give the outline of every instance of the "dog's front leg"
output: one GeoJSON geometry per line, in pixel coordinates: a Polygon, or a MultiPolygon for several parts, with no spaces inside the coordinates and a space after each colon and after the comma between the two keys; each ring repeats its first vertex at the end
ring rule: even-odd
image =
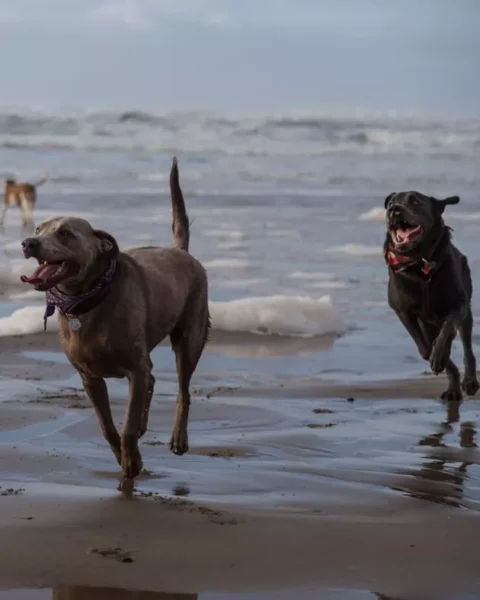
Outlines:
{"type": "Polygon", "coordinates": [[[113,421],[106,384],[104,380],[100,378],[94,378],[85,374],[81,374],[83,385],[86,392],[94,407],[102,429],[103,435],[110,445],[113,452],[119,464],[121,465],[121,443],[120,436],[113,421]]]}
{"type": "Polygon", "coordinates": [[[143,465],[142,460],[138,446],[138,442],[144,420],[144,413],[149,392],[150,374],[148,368],[140,368],[130,374],[129,381],[130,387],[127,414],[121,436],[121,443],[122,453],[121,464],[125,479],[133,479],[141,472],[143,465]]]}
{"type": "MultiPolygon", "coordinates": [[[[462,399],[462,393],[460,383],[460,375],[458,369],[449,356],[445,365],[445,369],[448,379],[448,388],[440,395],[444,400],[457,402],[462,399]]],[[[431,323],[419,320],[419,324],[425,338],[428,342],[428,346],[430,349],[429,355],[425,357],[429,361],[434,342],[438,338],[441,328],[431,323]]]]}
{"type": "Polygon", "coordinates": [[[433,342],[432,349],[429,359],[432,371],[436,374],[440,373],[446,368],[450,358],[451,347],[459,325],[464,317],[464,309],[460,310],[456,310],[449,313],[442,324],[439,332],[436,338],[433,342]]]}
{"type": "Polygon", "coordinates": [[[416,344],[420,354],[425,360],[429,359],[431,352],[431,344],[419,325],[418,318],[412,313],[396,311],[398,317],[416,344]]]}

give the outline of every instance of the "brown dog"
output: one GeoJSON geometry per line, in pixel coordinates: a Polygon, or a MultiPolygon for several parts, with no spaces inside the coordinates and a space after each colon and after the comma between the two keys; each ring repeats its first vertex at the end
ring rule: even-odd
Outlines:
{"type": "Polygon", "coordinates": [[[21,278],[47,295],[46,320],[58,307],[61,343],[67,356],[80,375],[86,392],[95,407],[104,435],[123,470],[125,479],[134,479],[142,469],[142,461],[137,442],[147,429],[148,415],[155,380],[152,374],[151,352],[168,334],[175,354],[179,388],[175,421],[170,446],[171,452],[181,455],[188,451],[187,427],[190,401],[189,384],[207,340],[210,322],[208,308],[208,286],[206,272],[200,263],[189,254],[189,224],[179,180],[177,162],[174,158],[170,176],[170,184],[173,214],[174,248],[144,247],[120,253],[116,240],[108,233],[95,229],[84,219],[56,217],[46,220],[38,226],[35,237],[25,239],[22,244],[25,257],[38,259],[39,266],[31,276],[21,278]],[[127,414],[121,436],[114,425],[104,378],[125,378],[129,379],[130,389],[127,414]]]}
{"type": "Polygon", "coordinates": [[[4,195],[2,208],[0,212],[0,230],[3,230],[3,225],[8,207],[17,207],[21,210],[23,229],[33,229],[33,214],[37,196],[36,189],[47,181],[49,175],[45,174],[40,180],[33,184],[27,182],[23,183],[19,183],[12,179],[5,180],[4,189],[4,195]]]}

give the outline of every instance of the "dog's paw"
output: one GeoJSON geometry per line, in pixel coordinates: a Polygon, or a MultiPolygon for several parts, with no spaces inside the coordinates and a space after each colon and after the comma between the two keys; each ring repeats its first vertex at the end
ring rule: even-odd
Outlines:
{"type": "Polygon", "coordinates": [[[462,383],[462,388],[467,396],[473,396],[477,393],[480,388],[480,385],[475,375],[471,376],[465,376],[462,383]]]}
{"type": "Polygon", "coordinates": [[[171,452],[177,455],[182,455],[188,452],[189,448],[188,441],[188,435],[186,431],[174,431],[171,438],[169,446],[171,452]]]}
{"type": "Polygon", "coordinates": [[[140,473],[143,467],[143,463],[141,455],[138,448],[131,449],[127,449],[123,448],[122,455],[121,465],[123,473],[125,479],[135,479],[140,473]]]}
{"type": "Polygon", "coordinates": [[[431,368],[434,374],[438,374],[444,371],[449,357],[448,353],[441,343],[435,342],[432,349],[429,360],[431,368]]]}
{"type": "Polygon", "coordinates": [[[460,388],[461,387],[455,386],[457,387],[450,387],[444,392],[441,395],[442,400],[449,402],[453,401],[456,402],[460,402],[462,399],[462,392],[460,388]]]}

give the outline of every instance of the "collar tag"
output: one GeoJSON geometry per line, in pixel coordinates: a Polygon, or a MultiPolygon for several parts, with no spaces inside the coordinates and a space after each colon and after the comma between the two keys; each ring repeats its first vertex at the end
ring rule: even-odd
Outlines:
{"type": "Polygon", "coordinates": [[[81,322],[78,318],[74,317],[69,319],[70,328],[74,331],[78,331],[81,327],[82,326],[81,322]]]}
{"type": "Polygon", "coordinates": [[[428,261],[425,259],[421,259],[424,264],[424,265],[421,270],[424,274],[429,275],[431,272],[436,267],[437,263],[433,261],[428,261]]]}

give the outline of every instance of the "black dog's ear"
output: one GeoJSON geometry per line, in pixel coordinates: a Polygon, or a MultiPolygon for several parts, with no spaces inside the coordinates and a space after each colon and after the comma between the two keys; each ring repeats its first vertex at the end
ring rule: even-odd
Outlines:
{"type": "Polygon", "coordinates": [[[451,196],[453,197],[448,197],[442,200],[434,199],[436,203],[440,209],[440,212],[443,213],[447,205],[455,205],[459,203],[461,199],[457,196],[451,196]]]}
{"type": "Polygon", "coordinates": [[[95,230],[94,235],[100,239],[102,250],[107,257],[112,259],[117,257],[119,253],[119,247],[114,237],[108,233],[102,230],[95,230]]]}
{"type": "Polygon", "coordinates": [[[388,204],[391,199],[396,193],[397,192],[391,192],[385,199],[384,204],[384,208],[387,209],[388,204]]]}

